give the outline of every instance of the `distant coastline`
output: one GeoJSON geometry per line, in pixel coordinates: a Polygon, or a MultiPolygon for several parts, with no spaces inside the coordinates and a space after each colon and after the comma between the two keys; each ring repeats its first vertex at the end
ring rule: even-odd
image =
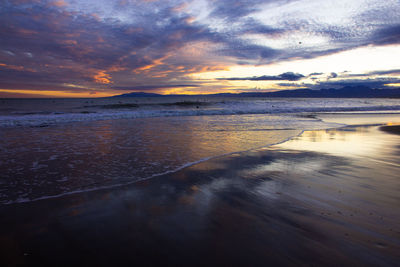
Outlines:
{"type": "Polygon", "coordinates": [[[135,92],[113,96],[111,97],[170,97],[172,96],[177,97],[200,96],[213,96],[217,97],[221,96],[226,97],[282,97],[309,98],[400,98],[400,88],[388,89],[374,89],[363,86],[347,86],[340,89],[323,89],[317,90],[307,89],[285,90],[273,92],[254,92],[232,93],[225,93],[201,95],[165,95],[153,93],[139,92],[135,92]]]}

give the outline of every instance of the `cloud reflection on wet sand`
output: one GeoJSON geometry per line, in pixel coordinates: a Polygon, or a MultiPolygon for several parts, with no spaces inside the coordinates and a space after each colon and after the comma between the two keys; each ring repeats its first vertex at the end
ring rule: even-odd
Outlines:
{"type": "Polygon", "coordinates": [[[150,264],[221,265],[317,265],[330,266],[343,264],[393,266],[399,261],[400,242],[399,213],[398,209],[400,182],[398,178],[399,168],[398,161],[400,136],[381,132],[377,126],[367,127],[350,127],[333,130],[309,131],[291,141],[268,148],[207,161],[187,168],[176,173],[116,189],[66,196],[62,198],[1,207],[1,227],[0,231],[2,252],[7,254],[8,263],[42,263],[53,264],[57,262],[72,264],[79,262],[107,265],[129,263],[150,264]],[[357,142],[363,142],[359,149],[357,142]]]}

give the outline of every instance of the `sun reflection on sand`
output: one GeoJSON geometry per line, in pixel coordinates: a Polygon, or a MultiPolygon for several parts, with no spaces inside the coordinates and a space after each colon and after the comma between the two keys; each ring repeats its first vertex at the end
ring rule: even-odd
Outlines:
{"type": "Polygon", "coordinates": [[[384,139],[380,138],[380,134],[377,129],[373,130],[369,130],[368,127],[346,127],[348,128],[334,129],[323,131],[315,131],[305,132],[302,136],[295,138],[292,142],[288,142],[281,145],[282,148],[289,149],[311,151],[319,152],[337,155],[346,155],[350,157],[359,157],[359,156],[380,158],[385,157],[386,153],[384,147],[393,142],[390,137],[384,139]],[[373,138],[374,142],[371,142],[371,138],[373,138]]]}

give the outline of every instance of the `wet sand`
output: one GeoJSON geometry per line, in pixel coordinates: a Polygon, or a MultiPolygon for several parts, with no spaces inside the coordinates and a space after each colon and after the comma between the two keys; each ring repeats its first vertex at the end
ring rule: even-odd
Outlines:
{"type": "Polygon", "coordinates": [[[162,176],[128,186],[18,204],[0,206],[0,262],[4,265],[102,265],[112,266],[126,264],[133,265],[240,266],[399,266],[400,258],[400,136],[392,133],[393,126],[352,126],[338,129],[305,132],[300,136],[282,144],[245,153],[238,153],[198,164],[169,175],[162,176]]]}
{"type": "Polygon", "coordinates": [[[400,134],[400,125],[394,125],[392,126],[382,126],[380,129],[386,132],[396,134],[400,134]]]}

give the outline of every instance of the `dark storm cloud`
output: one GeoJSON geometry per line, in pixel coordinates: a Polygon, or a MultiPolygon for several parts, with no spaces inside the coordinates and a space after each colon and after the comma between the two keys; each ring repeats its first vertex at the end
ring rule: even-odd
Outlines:
{"type": "Polygon", "coordinates": [[[269,76],[265,75],[263,76],[259,76],[240,78],[236,77],[228,78],[218,78],[218,80],[240,80],[259,81],[275,81],[279,80],[296,81],[303,79],[305,76],[301,74],[297,73],[290,72],[286,72],[279,75],[273,76],[269,76]]]}

